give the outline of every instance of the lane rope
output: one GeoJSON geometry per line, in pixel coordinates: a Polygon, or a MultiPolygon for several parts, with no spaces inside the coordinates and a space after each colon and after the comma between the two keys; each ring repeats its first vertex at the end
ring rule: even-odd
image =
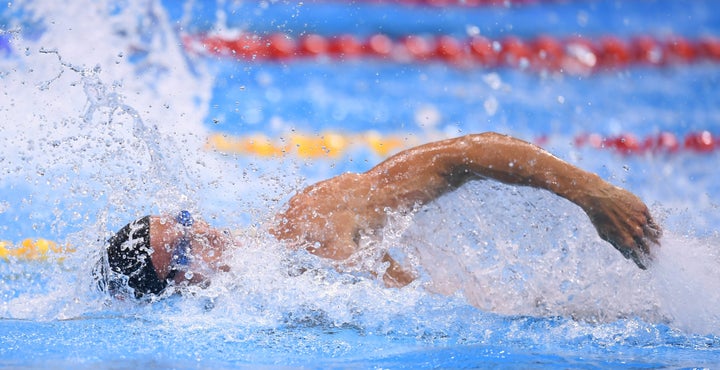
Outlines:
{"type": "Polygon", "coordinates": [[[574,74],[582,74],[626,68],[633,66],[648,66],[657,67],[702,62],[720,62],[720,38],[709,36],[693,39],[677,36],[662,38],[641,35],[625,39],[610,35],[592,39],[580,37],[561,38],[544,35],[529,39],[510,36],[495,40],[478,35],[462,39],[446,35],[437,36],[409,35],[395,39],[383,34],[375,34],[363,39],[350,34],[327,36],[309,34],[296,38],[280,33],[266,35],[240,33],[233,35],[183,35],[184,46],[190,53],[198,55],[213,55],[241,61],[274,61],[278,62],[302,59],[329,60],[351,60],[366,58],[403,63],[432,62],[441,62],[469,68],[476,67],[493,68],[504,67],[538,71],[556,71],[574,74]]]}
{"type": "Polygon", "coordinates": [[[71,248],[58,246],[55,242],[43,238],[35,239],[28,238],[15,245],[11,242],[7,241],[0,241],[0,260],[11,261],[26,261],[47,260],[55,256],[61,262],[64,258],[65,254],[74,252],[75,250],[71,248]]]}
{"type": "MultiPolygon", "coordinates": [[[[338,158],[352,150],[367,150],[380,157],[386,157],[403,149],[423,143],[418,136],[397,134],[383,135],[373,131],[354,134],[343,134],[335,132],[327,132],[316,135],[301,134],[297,133],[274,139],[262,134],[243,136],[231,136],[217,133],[208,137],[205,149],[231,154],[252,155],[262,157],[274,157],[290,155],[311,159],[326,158],[338,158]]],[[[682,153],[707,154],[720,150],[720,135],[714,135],[709,131],[689,132],[681,137],[669,132],[662,132],[642,137],[630,133],[618,135],[605,136],[594,133],[577,135],[571,140],[575,148],[587,148],[612,151],[624,155],[670,155],[682,153]]],[[[550,140],[546,135],[532,141],[541,146],[547,145],[550,140]]]]}

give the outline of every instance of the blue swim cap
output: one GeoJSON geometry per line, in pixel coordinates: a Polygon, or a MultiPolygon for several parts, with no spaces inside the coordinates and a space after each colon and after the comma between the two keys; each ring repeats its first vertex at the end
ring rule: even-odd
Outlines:
{"type": "Polygon", "coordinates": [[[189,227],[193,225],[194,221],[194,220],[190,212],[186,210],[182,210],[176,217],[176,221],[180,224],[186,227],[189,227]]]}

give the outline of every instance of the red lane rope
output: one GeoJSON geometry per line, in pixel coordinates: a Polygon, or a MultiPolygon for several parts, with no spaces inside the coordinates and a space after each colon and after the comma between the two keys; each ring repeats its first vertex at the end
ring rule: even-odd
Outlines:
{"type": "Polygon", "coordinates": [[[709,36],[696,39],[690,39],[679,36],[660,38],[649,36],[637,36],[626,40],[613,36],[606,36],[592,40],[580,37],[562,38],[542,36],[526,40],[512,36],[494,40],[479,36],[461,39],[446,35],[440,36],[409,35],[395,40],[384,34],[376,34],[364,39],[348,34],[327,37],[313,34],[295,38],[280,33],[265,35],[242,33],[236,36],[208,35],[187,35],[182,38],[187,51],[203,55],[215,55],[239,60],[284,61],[296,59],[319,59],[342,60],[368,58],[408,63],[417,62],[444,62],[467,67],[506,67],[542,71],[557,71],[580,74],[625,68],[635,65],[653,66],[658,67],[703,61],[720,62],[720,38],[709,36]]]}
{"type": "Polygon", "coordinates": [[[625,155],[640,155],[648,153],[669,153],[673,154],[682,151],[698,153],[710,153],[720,149],[720,136],[714,135],[708,131],[699,131],[686,134],[683,139],[672,133],[664,132],[640,138],[632,134],[623,134],[615,136],[604,137],[598,134],[587,134],[576,136],[574,143],[576,147],[582,147],[587,146],[599,149],[603,149],[612,150],[625,155]]]}

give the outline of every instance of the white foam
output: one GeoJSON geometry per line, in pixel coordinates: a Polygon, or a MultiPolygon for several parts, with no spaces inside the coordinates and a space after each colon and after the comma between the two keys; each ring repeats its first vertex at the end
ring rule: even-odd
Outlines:
{"type": "Polygon", "coordinates": [[[662,240],[662,247],[659,251],[656,260],[651,271],[653,275],[652,286],[656,293],[658,299],[657,303],[661,308],[672,320],[673,325],[688,331],[701,334],[720,333],[720,255],[718,251],[720,247],[720,241],[717,236],[703,239],[695,237],[679,235],[667,232],[662,240]]]}

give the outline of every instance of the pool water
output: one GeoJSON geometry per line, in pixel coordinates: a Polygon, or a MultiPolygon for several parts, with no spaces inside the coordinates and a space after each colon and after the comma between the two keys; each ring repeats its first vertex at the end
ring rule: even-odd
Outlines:
{"type": "MultiPolygon", "coordinates": [[[[619,368],[720,368],[720,176],[716,170],[720,154],[720,70],[716,60],[698,57],[690,62],[621,65],[608,70],[539,70],[525,66],[459,65],[443,61],[349,56],[246,58],[189,44],[187,39],[237,38],[240,32],[264,36],[280,33],[296,41],[309,34],[365,38],[380,33],[398,41],[409,35],[524,39],[547,35],[558,40],[647,37],[698,40],[720,36],[720,17],[711,1],[539,2],[486,6],[412,4],[387,0],[362,2],[76,1],[71,4],[11,1],[0,13],[0,81],[2,85],[0,165],[0,260],[0,367],[11,368],[619,368]],[[388,250],[419,272],[419,280],[402,289],[386,289],[368,273],[336,270],[326,262],[303,251],[289,252],[264,232],[264,224],[294,192],[311,183],[347,171],[364,171],[396,150],[426,141],[482,131],[497,131],[533,141],[562,158],[641,196],[665,230],[652,269],[640,271],[600,239],[580,208],[540,190],[475,181],[409,215],[396,215],[379,239],[363,241],[367,257],[388,250]],[[186,208],[217,226],[237,230],[243,245],[228,257],[232,272],[218,274],[209,288],[192,288],[153,303],[113,300],[98,292],[90,275],[104,240],[130,220],[148,213],[174,212],[186,208]],[[679,139],[678,148],[628,149],[613,138],[655,138],[663,132],[679,139]],[[694,134],[710,139],[703,148],[683,141],[694,134]],[[602,146],[590,144],[591,133],[606,139],[602,146]],[[25,254],[42,248],[50,245],[46,254],[25,254]]],[[[360,261],[375,269],[378,263],[370,258],[360,261]]]]}

